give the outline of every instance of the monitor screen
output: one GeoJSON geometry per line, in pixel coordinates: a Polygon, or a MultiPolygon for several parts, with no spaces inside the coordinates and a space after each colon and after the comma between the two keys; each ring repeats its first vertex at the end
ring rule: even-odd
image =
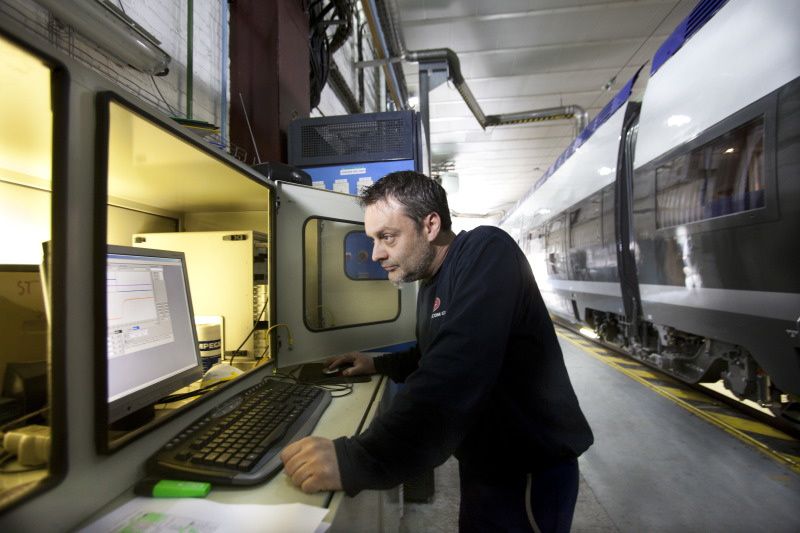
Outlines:
{"type": "Polygon", "coordinates": [[[201,359],[197,343],[184,254],[179,252],[116,246],[108,246],[106,280],[107,308],[108,415],[110,424],[130,416],[134,424],[152,418],[152,406],[162,398],[202,377],[201,359]]]}

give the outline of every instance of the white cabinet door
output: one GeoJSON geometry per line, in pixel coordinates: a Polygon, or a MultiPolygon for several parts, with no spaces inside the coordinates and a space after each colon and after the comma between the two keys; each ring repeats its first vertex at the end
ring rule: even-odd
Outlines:
{"type": "Polygon", "coordinates": [[[281,368],[348,351],[380,348],[414,340],[416,284],[405,284],[398,289],[385,278],[385,273],[371,262],[371,245],[363,234],[363,210],[354,196],[290,183],[277,182],[277,207],[274,249],[276,316],[273,324],[286,324],[291,333],[291,348],[287,328],[278,326],[275,330],[279,338],[276,366],[281,368]]]}

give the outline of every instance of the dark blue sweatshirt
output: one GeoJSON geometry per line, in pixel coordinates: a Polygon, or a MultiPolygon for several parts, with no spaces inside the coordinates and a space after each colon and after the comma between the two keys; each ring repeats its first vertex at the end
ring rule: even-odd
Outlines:
{"type": "Polygon", "coordinates": [[[459,234],[451,244],[440,270],[431,279],[420,282],[417,304],[417,346],[410,351],[379,357],[375,359],[376,369],[396,381],[405,383],[387,410],[379,414],[363,434],[350,438],[342,437],[334,441],[344,490],[351,496],[364,489],[386,489],[444,462],[453,453],[472,474],[491,479],[532,472],[557,462],[576,457],[589,447],[594,439],[571,386],[555,332],[526,258],[509,234],[495,227],[481,227],[459,234]]]}

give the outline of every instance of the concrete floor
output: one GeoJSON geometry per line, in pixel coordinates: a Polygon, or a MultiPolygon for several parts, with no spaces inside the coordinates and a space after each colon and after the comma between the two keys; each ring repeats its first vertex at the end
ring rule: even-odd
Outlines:
{"type": "MultiPolygon", "coordinates": [[[[795,533],[800,531],[800,476],[786,467],[585,353],[575,345],[561,338],[566,363],[578,397],[595,434],[595,443],[580,459],[581,481],[572,530],[577,533],[629,532],[634,533],[710,532],[731,533],[760,531],[795,533]]],[[[436,492],[430,504],[406,504],[400,530],[405,533],[457,531],[458,503],[458,470],[456,461],[452,458],[436,470],[436,492]]]]}

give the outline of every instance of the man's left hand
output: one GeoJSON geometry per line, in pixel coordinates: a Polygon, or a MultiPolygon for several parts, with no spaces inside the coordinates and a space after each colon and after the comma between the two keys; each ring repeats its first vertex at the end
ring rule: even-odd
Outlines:
{"type": "Polygon", "coordinates": [[[334,446],[331,440],[319,437],[307,437],[288,445],[281,453],[280,457],[284,464],[284,470],[294,484],[306,493],[313,493],[321,491],[338,490],[342,489],[340,474],[334,446]]]}

